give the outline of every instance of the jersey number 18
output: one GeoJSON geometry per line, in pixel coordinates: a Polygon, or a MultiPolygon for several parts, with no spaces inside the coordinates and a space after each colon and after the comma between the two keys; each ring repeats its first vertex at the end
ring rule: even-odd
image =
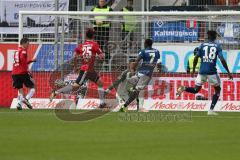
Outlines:
{"type": "Polygon", "coordinates": [[[205,59],[209,59],[214,60],[216,57],[216,51],[217,51],[216,47],[210,47],[209,49],[209,46],[205,46],[203,49],[205,52],[205,56],[204,57],[205,59]]]}

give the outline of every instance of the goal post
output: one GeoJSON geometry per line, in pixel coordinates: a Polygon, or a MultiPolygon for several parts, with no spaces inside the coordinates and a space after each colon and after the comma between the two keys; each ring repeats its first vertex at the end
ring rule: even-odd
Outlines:
{"type": "MultiPolygon", "coordinates": [[[[95,38],[106,55],[103,64],[97,63],[95,68],[99,73],[103,81],[105,90],[119,76],[121,72],[127,68],[130,60],[137,57],[139,50],[144,49],[144,39],[151,38],[154,42],[153,47],[160,51],[161,59],[161,68],[155,69],[152,80],[143,92],[144,98],[148,107],[153,110],[168,110],[172,109],[185,110],[206,110],[209,106],[211,98],[215,91],[207,82],[203,87],[200,93],[196,95],[185,93],[180,97],[176,97],[176,90],[181,85],[194,86],[195,78],[190,75],[187,71],[189,58],[193,55],[194,49],[207,39],[207,30],[216,30],[218,34],[217,42],[223,46],[223,54],[229,65],[229,69],[234,75],[234,81],[228,80],[226,73],[222,65],[218,62],[217,67],[222,79],[220,101],[218,109],[225,110],[228,102],[233,106],[240,100],[240,77],[237,73],[240,69],[239,59],[240,55],[240,11],[220,11],[190,12],[186,11],[182,12],[111,12],[53,11],[20,11],[19,16],[19,40],[23,37],[28,37],[33,45],[29,47],[31,51],[37,59],[37,63],[32,65],[31,69],[36,76],[37,86],[39,88],[36,98],[47,98],[56,80],[64,80],[72,83],[77,76],[73,71],[72,60],[74,50],[77,45],[85,40],[85,30],[90,27],[94,28],[96,33],[95,38]],[[59,19],[58,32],[55,31],[54,22],[55,17],[59,19]],[[58,44],[54,43],[56,36],[58,44]],[[159,73],[158,69],[162,70],[159,73]],[[205,101],[202,99],[209,99],[205,101]]],[[[98,99],[97,86],[90,82],[86,82],[87,90],[84,95],[83,103],[89,99],[98,99]]],[[[115,99],[115,91],[113,90],[107,97],[107,99],[115,99]]]]}

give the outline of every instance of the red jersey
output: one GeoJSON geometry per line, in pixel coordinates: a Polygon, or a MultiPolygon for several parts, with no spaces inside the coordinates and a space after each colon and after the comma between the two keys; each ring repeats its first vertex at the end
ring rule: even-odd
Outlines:
{"type": "Polygon", "coordinates": [[[102,60],[104,56],[104,55],[98,44],[98,43],[93,40],[86,40],[85,43],[79,45],[75,50],[76,53],[79,54],[82,59],[82,63],[81,70],[86,71],[94,71],[94,66],[96,55],[98,55],[102,60]]]}
{"type": "Polygon", "coordinates": [[[27,49],[23,48],[24,47],[20,47],[19,46],[18,51],[17,50],[14,54],[14,60],[12,74],[15,75],[20,74],[24,74],[28,73],[28,64],[32,62],[30,61],[28,61],[27,56],[27,49]]]}

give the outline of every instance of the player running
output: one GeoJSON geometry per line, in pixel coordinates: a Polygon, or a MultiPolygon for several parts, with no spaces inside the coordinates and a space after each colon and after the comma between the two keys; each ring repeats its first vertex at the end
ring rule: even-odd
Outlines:
{"type": "Polygon", "coordinates": [[[213,110],[219,98],[221,89],[220,84],[221,86],[220,78],[217,72],[216,65],[217,61],[217,57],[219,58],[223,66],[226,70],[228,74],[228,77],[232,80],[233,78],[228,68],[228,66],[222,54],[222,49],[221,45],[215,42],[217,35],[216,31],[208,31],[208,41],[205,42],[200,45],[198,53],[195,56],[193,65],[193,69],[192,73],[195,73],[195,69],[198,61],[199,56],[201,59],[201,63],[199,72],[195,82],[195,88],[182,86],[178,88],[177,95],[180,96],[183,91],[184,91],[195,94],[199,92],[204,82],[205,83],[208,79],[210,83],[210,84],[214,86],[215,92],[215,93],[212,98],[212,102],[210,108],[208,112],[208,115],[218,115],[213,110]]]}
{"type": "MultiPolygon", "coordinates": [[[[72,91],[75,91],[79,89],[79,87],[83,85],[84,81],[89,80],[97,84],[98,86],[98,91],[100,100],[100,104],[99,108],[103,108],[107,105],[104,101],[104,93],[103,84],[99,76],[95,70],[94,69],[94,63],[97,56],[102,60],[104,59],[104,55],[97,42],[94,41],[94,35],[95,33],[93,29],[89,28],[86,32],[86,41],[82,44],[79,45],[75,50],[74,56],[75,60],[79,57],[80,57],[82,66],[81,64],[79,75],[74,84],[70,84],[56,91],[53,91],[50,97],[50,101],[52,101],[54,97],[55,98],[57,94],[66,94],[72,91]]],[[[76,67],[76,62],[75,65],[76,67]]]]}
{"type": "MultiPolygon", "coordinates": [[[[136,68],[133,67],[137,67],[134,65],[134,61],[130,61],[128,69],[127,69],[124,71],[122,73],[117,79],[111,86],[110,85],[106,91],[105,89],[105,94],[108,94],[111,90],[115,88],[117,90],[116,95],[116,97],[120,106],[126,102],[126,99],[127,101],[130,95],[131,89],[131,88],[135,87],[138,81],[137,79],[132,79],[132,75],[133,77],[135,74],[136,68]]],[[[139,110],[139,99],[138,97],[136,99],[137,103],[137,107],[139,110]]]]}
{"type": "MultiPolygon", "coordinates": [[[[127,108],[127,107],[133,100],[139,96],[140,91],[144,89],[147,86],[151,79],[154,69],[157,64],[157,63],[160,58],[160,54],[158,50],[153,48],[152,47],[153,41],[150,39],[146,39],[144,45],[145,49],[141,50],[136,60],[135,61],[133,68],[136,68],[141,60],[142,60],[142,62],[139,67],[136,75],[131,78],[137,80],[137,83],[135,87],[131,89],[131,92],[128,99],[121,107],[120,111],[125,112],[126,112],[127,108]]],[[[142,108],[139,109],[143,112],[147,111],[142,108]]]]}
{"type": "Polygon", "coordinates": [[[36,59],[28,60],[28,55],[29,39],[27,38],[22,38],[20,41],[20,46],[16,52],[14,54],[14,58],[12,74],[13,86],[16,89],[18,89],[18,101],[17,108],[18,110],[22,110],[22,103],[23,103],[30,109],[32,109],[32,107],[29,101],[31,99],[35,92],[35,88],[34,81],[31,75],[28,70],[28,65],[33,62],[36,62],[36,59]],[[24,96],[23,83],[28,89],[29,87],[29,91],[25,98],[24,96]]]}

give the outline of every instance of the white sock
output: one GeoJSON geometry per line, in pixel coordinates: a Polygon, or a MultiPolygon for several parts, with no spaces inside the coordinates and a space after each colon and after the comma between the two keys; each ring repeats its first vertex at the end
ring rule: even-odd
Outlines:
{"type": "Polygon", "coordinates": [[[98,87],[98,91],[100,102],[100,104],[103,104],[104,102],[104,89],[102,87],[98,87]]]}
{"type": "Polygon", "coordinates": [[[35,88],[31,88],[28,93],[26,97],[27,100],[31,99],[35,92],[35,88]]]}
{"type": "Polygon", "coordinates": [[[22,105],[22,103],[24,96],[20,93],[18,93],[18,98],[17,102],[18,100],[18,104],[22,105]]]}

